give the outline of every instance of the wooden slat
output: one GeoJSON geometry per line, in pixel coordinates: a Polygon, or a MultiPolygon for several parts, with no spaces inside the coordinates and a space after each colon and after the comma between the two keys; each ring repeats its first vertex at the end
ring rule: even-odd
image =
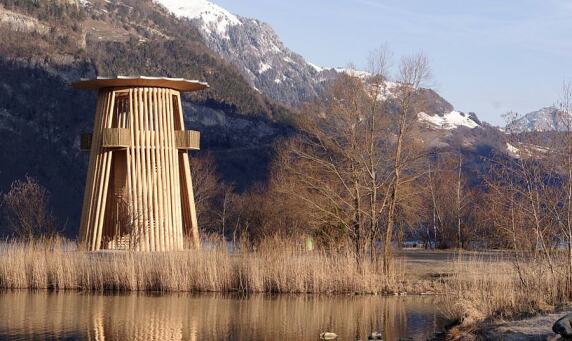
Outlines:
{"type": "MultiPolygon", "coordinates": [[[[79,238],[81,246],[89,249],[89,243],[88,236],[90,233],[89,218],[90,220],[92,206],[91,201],[91,197],[93,190],[95,179],[95,171],[97,166],[96,149],[92,143],[85,188],[84,193],[82,212],[80,223],[80,231],[79,238]]],[[[97,136],[97,131],[101,128],[102,116],[102,107],[104,102],[105,96],[101,91],[98,95],[97,105],[95,113],[94,124],[94,131],[96,131],[96,138],[97,136]]]]}
{"type": "MultiPolygon", "coordinates": [[[[184,191],[180,194],[184,197],[184,201],[187,207],[183,207],[187,213],[189,218],[187,218],[186,227],[189,231],[190,236],[193,248],[200,249],[200,243],[198,223],[193,189],[189,158],[186,152],[182,152],[181,158],[182,166],[182,182],[184,191]]],[[[176,96],[177,103],[179,107],[179,114],[178,118],[181,130],[184,130],[184,121],[180,96],[178,93],[176,96]]]]}
{"type": "Polygon", "coordinates": [[[134,109],[133,113],[135,124],[134,128],[136,140],[136,149],[137,177],[136,175],[137,193],[138,209],[137,213],[138,219],[138,226],[137,224],[139,250],[143,251],[147,250],[145,237],[147,224],[146,205],[143,180],[144,176],[144,152],[142,146],[143,142],[142,135],[140,110],[141,106],[141,93],[140,89],[134,89],[134,109]]]}
{"type": "Polygon", "coordinates": [[[158,222],[159,218],[158,191],[157,175],[158,171],[158,167],[156,155],[156,130],[154,117],[156,113],[154,105],[154,96],[155,88],[151,88],[146,92],[148,99],[147,103],[148,113],[149,138],[150,137],[149,143],[150,160],[151,164],[150,171],[151,199],[153,222],[152,226],[153,246],[152,251],[156,251],[160,250],[159,231],[160,226],[158,222]]]}
{"type": "Polygon", "coordinates": [[[166,217],[164,205],[164,191],[165,187],[164,182],[164,159],[162,150],[164,144],[161,120],[162,111],[160,109],[160,104],[159,102],[161,89],[154,89],[153,94],[153,104],[154,113],[153,117],[154,127],[156,132],[155,155],[157,162],[157,177],[156,181],[157,191],[158,218],[157,231],[156,230],[159,242],[157,251],[166,251],[164,235],[166,217]]]}
{"type": "Polygon", "coordinates": [[[175,164],[176,160],[173,152],[175,149],[174,126],[173,117],[173,108],[170,99],[170,91],[165,91],[166,119],[166,125],[168,137],[168,154],[169,170],[170,174],[169,179],[169,184],[171,200],[171,210],[169,213],[172,217],[172,223],[168,230],[168,245],[169,249],[175,248],[174,231],[180,227],[179,218],[178,220],[177,211],[178,198],[176,194],[177,189],[175,182],[175,177],[177,176],[175,164]]]}
{"type": "Polygon", "coordinates": [[[144,144],[143,146],[145,153],[145,164],[144,171],[145,175],[144,180],[145,187],[146,211],[148,219],[146,229],[146,242],[148,242],[148,247],[147,251],[150,251],[154,249],[155,238],[153,233],[154,225],[153,203],[152,192],[152,178],[153,166],[151,161],[150,144],[149,112],[149,98],[148,96],[149,88],[142,88],[142,94],[143,108],[142,112],[144,144]]]}
{"type": "Polygon", "coordinates": [[[165,198],[167,202],[165,213],[167,217],[167,222],[164,233],[165,235],[165,248],[171,250],[171,232],[175,223],[175,220],[173,215],[174,197],[172,194],[173,190],[172,184],[171,182],[172,178],[171,155],[170,151],[171,145],[171,136],[169,133],[169,112],[167,103],[168,95],[168,90],[162,89],[160,102],[162,110],[162,116],[161,114],[163,132],[165,140],[164,149],[163,151],[165,163],[165,177],[164,181],[165,193],[165,198]]]}
{"type": "Polygon", "coordinates": [[[130,165],[129,178],[131,187],[129,201],[130,210],[129,214],[133,220],[130,240],[131,247],[135,246],[136,251],[141,251],[141,246],[139,240],[140,237],[139,232],[139,228],[142,224],[139,214],[140,201],[139,200],[139,185],[138,174],[139,170],[138,159],[138,151],[136,129],[136,117],[134,109],[136,105],[136,95],[134,89],[129,89],[129,121],[131,137],[131,147],[129,151],[130,165]]]}
{"type": "MultiPolygon", "coordinates": [[[[98,141],[97,148],[99,152],[98,155],[101,159],[100,177],[96,177],[97,182],[96,191],[93,199],[95,202],[95,207],[93,225],[93,231],[91,243],[91,250],[96,251],[100,249],[105,207],[106,207],[107,193],[109,182],[109,176],[110,172],[112,155],[111,151],[104,150],[98,141]]],[[[109,91],[108,94],[108,99],[107,104],[104,109],[104,116],[103,118],[104,124],[102,129],[110,127],[112,122],[115,99],[113,92],[109,91]]]]}

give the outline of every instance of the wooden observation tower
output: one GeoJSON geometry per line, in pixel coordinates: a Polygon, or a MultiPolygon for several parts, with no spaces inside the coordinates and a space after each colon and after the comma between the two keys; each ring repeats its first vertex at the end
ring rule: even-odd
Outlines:
{"type": "Polygon", "coordinates": [[[199,150],[200,132],[185,130],[181,100],[181,92],[198,91],[209,87],[206,83],[181,79],[141,77],[118,77],[79,81],[71,86],[77,89],[97,89],[98,93],[93,134],[83,134],[81,141],[82,149],[90,151],[89,164],[83,203],[79,239],[87,250],[95,251],[103,249],[128,249],[140,251],[165,251],[180,250],[186,247],[199,248],[199,238],[188,150],[199,150]],[[185,241],[190,241],[189,245],[185,245],[185,241]]]}

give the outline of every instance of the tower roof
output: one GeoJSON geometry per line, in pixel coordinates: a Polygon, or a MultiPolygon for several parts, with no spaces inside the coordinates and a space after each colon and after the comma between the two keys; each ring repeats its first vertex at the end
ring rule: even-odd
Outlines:
{"type": "Polygon", "coordinates": [[[95,79],[83,79],[80,81],[71,84],[71,86],[76,89],[96,89],[105,88],[128,87],[150,87],[169,88],[183,92],[189,92],[202,90],[210,87],[207,83],[194,80],[188,80],[181,78],[150,77],[142,76],[118,76],[113,78],[99,77],[95,79]]]}

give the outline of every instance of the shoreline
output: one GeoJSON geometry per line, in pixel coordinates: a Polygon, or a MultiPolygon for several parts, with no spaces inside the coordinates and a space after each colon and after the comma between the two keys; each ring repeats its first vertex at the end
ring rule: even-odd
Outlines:
{"type": "Polygon", "coordinates": [[[480,335],[484,335],[488,339],[497,339],[501,338],[506,341],[529,340],[558,340],[559,336],[552,331],[552,327],[555,322],[563,316],[572,312],[568,306],[569,309],[546,314],[542,314],[526,318],[510,321],[502,321],[494,322],[484,326],[486,329],[480,331],[480,335]]]}

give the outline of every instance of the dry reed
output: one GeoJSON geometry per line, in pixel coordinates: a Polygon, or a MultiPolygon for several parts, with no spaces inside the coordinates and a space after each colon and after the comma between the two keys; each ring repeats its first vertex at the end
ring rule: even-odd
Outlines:
{"type": "Polygon", "coordinates": [[[237,291],[251,293],[335,293],[361,292],[366,293],[385,293],[399,291],[403,281],[399,275],[384,276],[374,271],[370,263],[364,262],[359,271],[352,254],[343,252],[329,253],[318,251],[308,252],[286,242],[272,241],[261,251],[230,252],[222,245],[209,246],[200,251],[188,251],[161,253],[109,252],[88,253],[77,250],[73,242],[59,240],[50,242],[5,243],[0,245],[0,289],[42,289],[98,291],[147,291],[170,292],[230,292],[237,291]]]}
{"type": "MultiPolygon", "coordinates": [[[[468,259],[454,261],[452,275],[444,280],[445,297],[451,304],[445,304],[447,316],[458,321],[460,330],[474,330],[483,322],[527,316],[550,311],[559,305],[568,302],[566,279],[566,271],[556,271],[552,273],[545,262],[530,257],[521,258],[517,264],[513,256],[506,255],[492,260],[486,260],[476,257],[468,259]]],[[[560,259],[557,263],[565,264],[565,259],[560,259]]]]}

